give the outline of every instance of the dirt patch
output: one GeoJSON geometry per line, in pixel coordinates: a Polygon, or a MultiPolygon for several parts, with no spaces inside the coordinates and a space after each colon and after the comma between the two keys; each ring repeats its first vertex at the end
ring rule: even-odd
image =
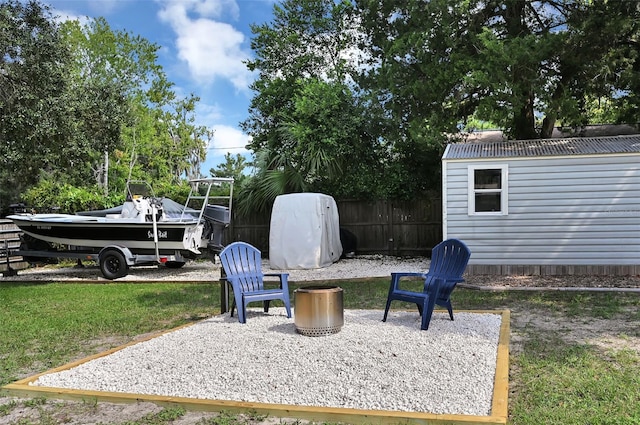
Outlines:
{"type": "Polygon", "coordinates": [[[531,311],[515,312],[511,311],[511,331],[510,350],[513,355],[522,352],[524,342],[530,333],[553,333],[562,340],[568,343],[584,344],[598,347],[605,351],[632,350],[640,355],[640,335],[636,322],[619,320],[619,318],[604,319],[598,318],[590,318],[589,320],[572,318],[559,314],[555,315],[543,314],[531,311]]]}
{"type": "Polygon", "coordinates": [[[174,425],[202,425],[219,423],[268,425],[283,424],[305,424],[310,422],[298,419],[267,417],[249,414],[243,415],[234,415],[232,419],[224,420],[219,417],[229,415],[225,412],[211,412],[185,411],[178,407],[166,408],[173,410],[172,416],[176,417],[174,421],[166,422],[159,419],[169,416],[163,407],[149,402],[121,403],[99,402],[90,399],[81,401],[58,400],[39,398],[35,399],[4,396],[0,395],[0,425],[15,425],[28,423],[82,425],[94,424],[99,425],[140,423],[170,423],[174,425]]]}
{"type": "Polygon", "coordinates": [[[635,289],[640,289],[640,276],[615,276],[593,275],[551,276],[504,276],[482,275],[471,275],[465,277],[465,282],[463,286],[483,288],[510,289],[509,288],[571,288],[598,289],[626,288],[635,289]]]}
{"type": "MultiPolygon", "coordinates": [[[[167,416],[160,413],[165,409],[155,404],[146,402],[139,402],[131,404],[120,404],[104,402],[95,403],[90,400],[81,402],[0,397],[0,424],[48,423],[78,425],[101,424],[122,424],[137,421],[141,423],[166,423],[159,421],[151,421],[152,417],[167,416]],[[6,415],[2,416],[3,406],[14,406],[6,415]]],[[[212,419],[218,417],[219,413],[187,411],[182,414],[173,415],[179,417],[170,423],[177,425],[203,425],[209,423],[213,424],[212,419]]],[[[238,422],[228,422],[239,424],[258,424],[265,425],[295,423],[305,423],[293,419],[289,420],[277,418],[259,418],[242,415],[236,418],[238,422]]]]}

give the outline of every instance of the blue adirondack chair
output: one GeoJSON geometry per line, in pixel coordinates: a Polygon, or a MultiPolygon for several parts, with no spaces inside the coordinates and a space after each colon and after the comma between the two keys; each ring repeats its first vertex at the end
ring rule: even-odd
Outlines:
{"type": "Polygon", "coordinates": [[[421,315],[421,330],[427,330],[436,304],[447,308],[450,318],[454,321],[450,296],[456,285],[464,280],[462,276],[466,268],[471,253],[467,246],[462,242],[456,239],[448,239],[433,247],[430,267],[427,273],[417,273],[407,272],[393,273],[389,290],[383,321],[386,321],[391,301],[396,300],[415,303],[421,315]],[[400,283],[403,277],[424,277],[423,292],[418,292],[401,289],[400,283]]]}
{"type": "Polygon", "coordinates": [[[238,319],[240,323],[246,323],[246,308],[248,303],[262,301],[264,306],[264,311],[268,313],[270,300],[283,300],[287,313],[287,317],[291,319],[291,312],[287,273],[274,273],[262,274],[261,252],[250,244],[243,242],[234,242],[225,247],[219,255],[227,280],[232,286],[234,298],[230,314],[233,318],[234,309],[237,305],[238,313],[238,319]],[[264,277],[279,277],[279,288],[266,289],[264,283],[264,277]]]}

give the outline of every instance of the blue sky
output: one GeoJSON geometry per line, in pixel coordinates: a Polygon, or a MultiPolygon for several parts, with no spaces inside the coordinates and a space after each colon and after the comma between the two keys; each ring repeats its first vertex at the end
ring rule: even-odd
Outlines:
{"type": "Polygon", "coordinates": [[[139,35],[160,46],[158,63],[162,66],[177,93],[183,97],[193,93],[201,98],[196,114],[198,124],[206,126],[215,130],[214,138],[208,149],[207,158],[201,169],[205,176],[209,175],[209,169],[222,163],[226,152],[248,154],[244,147],[248,142],[248,136],[242,133],[238,124],[248,117],[248,107],[252,94],[248,87],[254,77],[242,62],[252,57],[250,25],[271,21],[274,0],[41,0],[51,6],[52,13],[64,19],[80,19],[104,17],[113,30],[120,30],[139,35]]]}

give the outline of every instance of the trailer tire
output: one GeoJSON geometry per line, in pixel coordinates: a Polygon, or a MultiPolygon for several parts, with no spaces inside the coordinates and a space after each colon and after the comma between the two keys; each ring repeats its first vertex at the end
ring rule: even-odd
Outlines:
{"type": "Polygon", "coordinates": [[[104,277],[111,280],[126,276],[128,272],[128,265],[123,254],[119,251],[115,249],[109,249],[100,254],[99,260],[100,269],[104,277]]]}
{"type": "Polygon", "coordinates": [[[165,264],[166,267],[170,269],[177,269],[182,268],[185,264],[185,262],[183,261],[167,261],[165,264]]]}

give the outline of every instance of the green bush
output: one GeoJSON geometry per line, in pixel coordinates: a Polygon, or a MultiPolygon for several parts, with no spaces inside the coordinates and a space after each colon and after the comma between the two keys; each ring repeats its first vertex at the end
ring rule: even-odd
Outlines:
{"type": "Polygon", "coordinates": [[[80,211],[104,209],[119,205],[124,201],[124,194],[116,194],[105,197],[101,189],[96,186],[79,188],[66,183],[61,184],[49,179],[43,179],[35,186],[27,190],[23,195],[23,199],[26,204],[37,212],[47,212],[74,213],[80,211]]]}
{"type": "Polygon", "coordinates": [[[190,186],[188,182],[183,181],[178,184],[165,182],[154,182],[153,187],[154,194],[159,197],[163,197],[168,198],[181,204],[185,203],[188,197],[190,190],[190,186]]]}

